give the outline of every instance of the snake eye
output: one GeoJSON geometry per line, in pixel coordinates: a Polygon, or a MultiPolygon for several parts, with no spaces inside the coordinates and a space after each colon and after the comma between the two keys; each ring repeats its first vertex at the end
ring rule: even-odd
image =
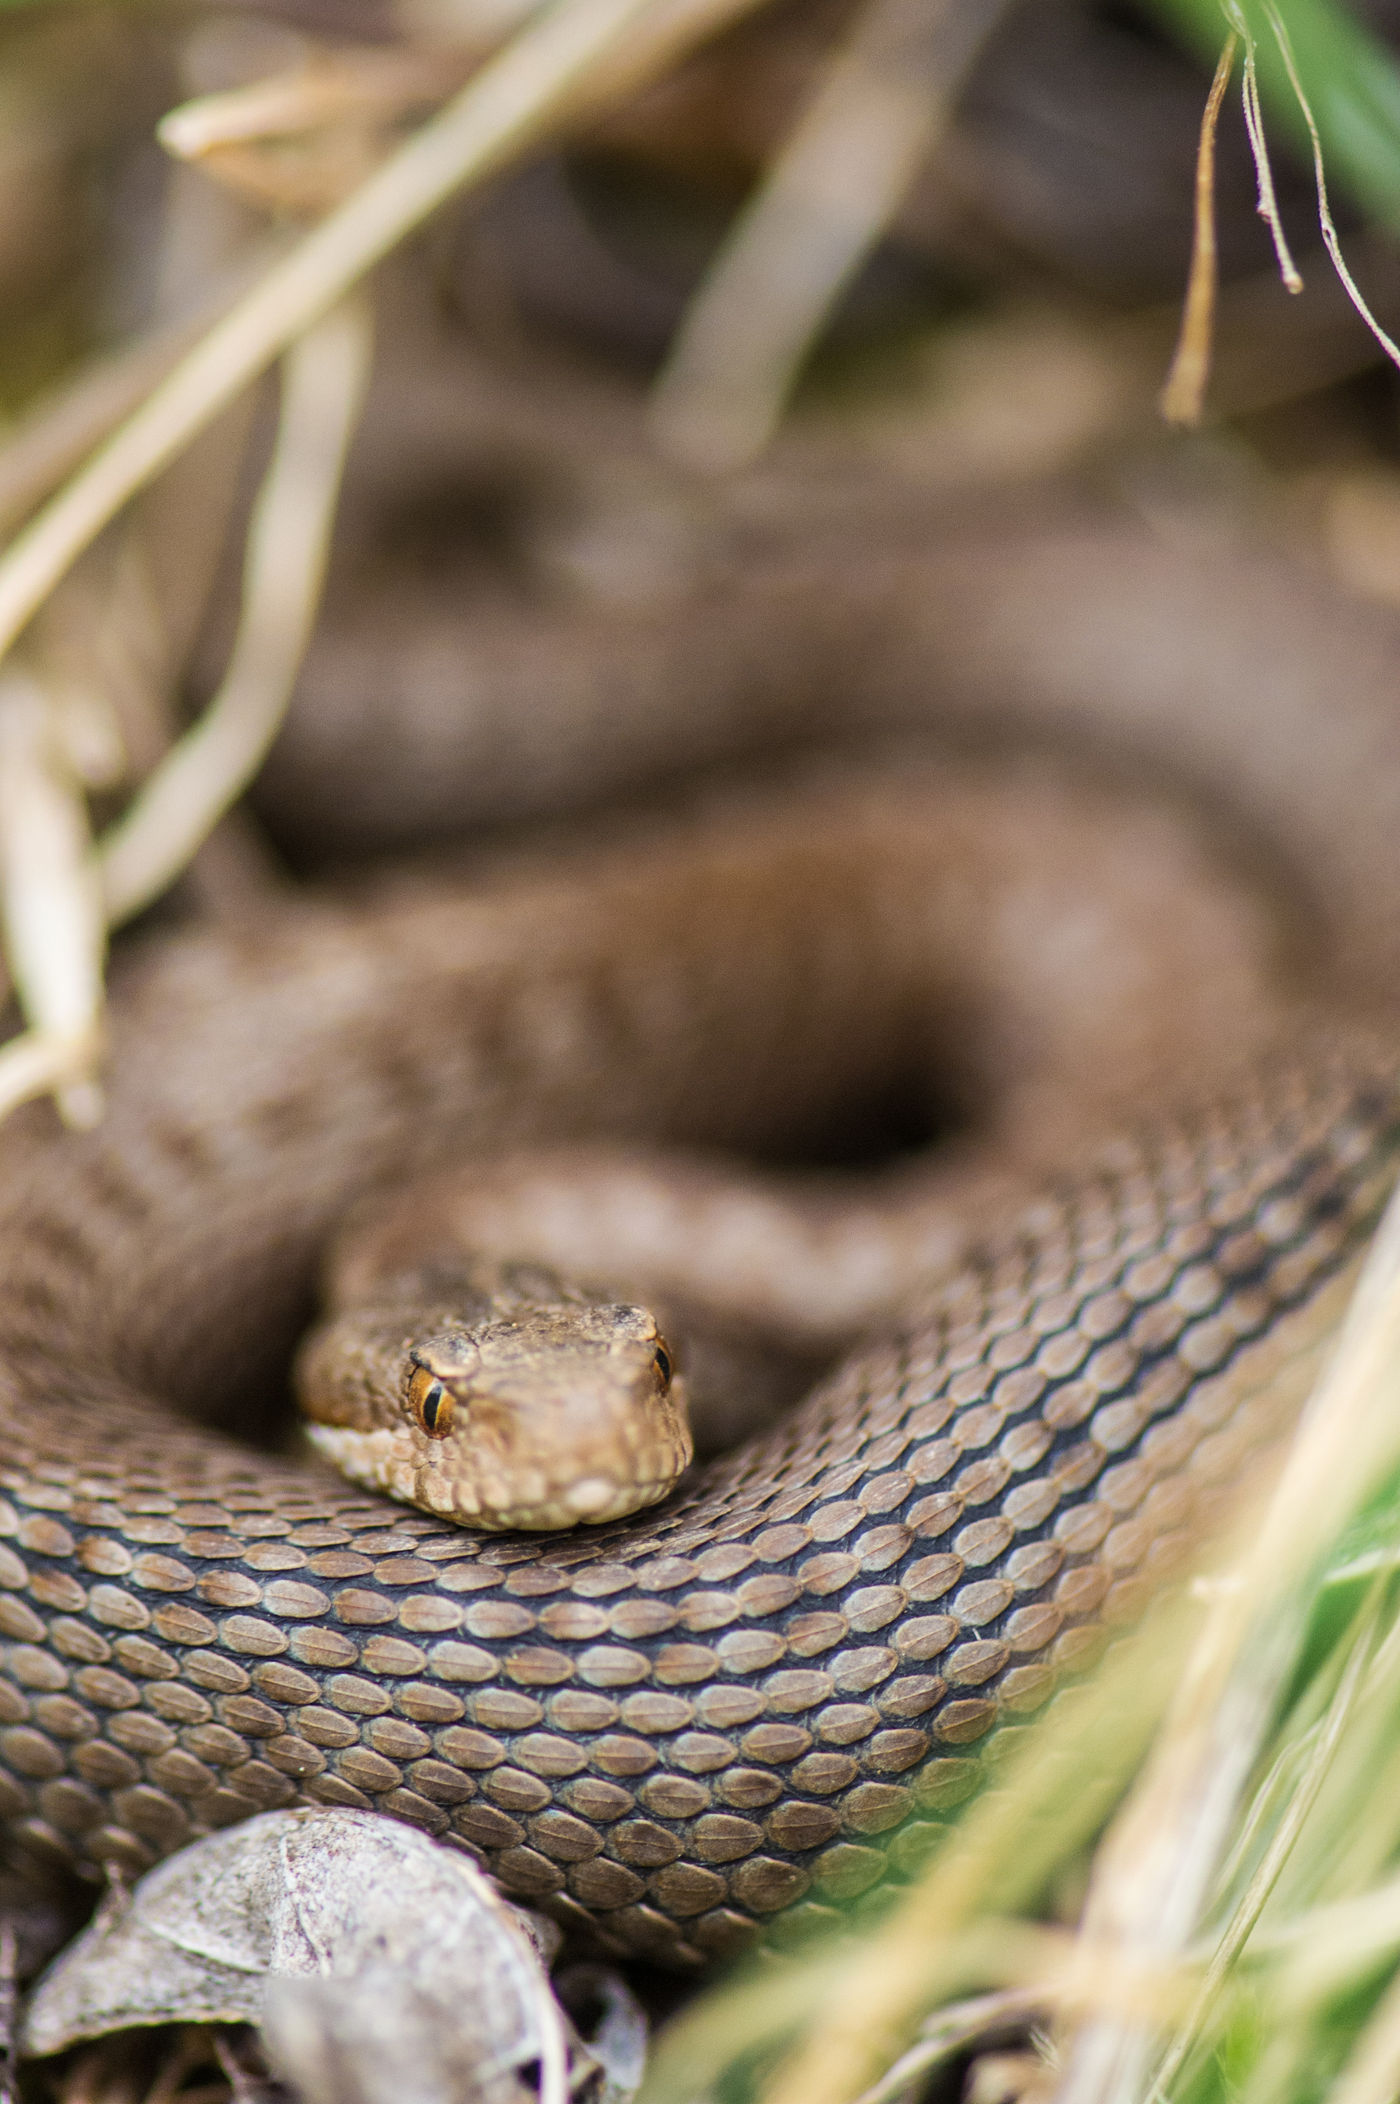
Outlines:
{"type": "Polygon", "coordinates": [[[429,1438],[444,1439],[452,1429],[453,1400],[441,1381],[426,1367],[419,1365],[414,1369],[407,1387],[407,1400],[417,1423],[429,1438]]]}
{"type": "Polygon", "coordinates": [[[663,1393],[670,1386],[673,1375],[673,1367],[670,1355],[665,1345],[658,1342],[653,1355],[654,1364],[663,1393]]]}

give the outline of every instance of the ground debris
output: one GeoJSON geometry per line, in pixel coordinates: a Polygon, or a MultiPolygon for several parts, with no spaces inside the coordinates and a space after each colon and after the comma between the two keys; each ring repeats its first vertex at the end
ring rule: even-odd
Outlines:
{"type": "Polygon", "coordinates": [[[639,2080],[645,2053],[645,2022],[622,1982],[599,1968],[577,1968],[565,1979],[570,2008],[597,2012],[588,2045],[551,1991],[548,1970],[558,1932],[504,1901],[468,1860],[409,1827],[350,1810],[272,1812],[196,1843],[150,1873],[129,1897],[109,1899],[90,1928],[56,1960],[35,1988],[19,2035],[22,2053],[37,2057],[131,2026],[243,2022],[258,2025],[272,2070],[309,2104],[510,2104],[539,2097],[550,2104],[586,2093],[590,2104],[626,2104],[639,2080]]]}

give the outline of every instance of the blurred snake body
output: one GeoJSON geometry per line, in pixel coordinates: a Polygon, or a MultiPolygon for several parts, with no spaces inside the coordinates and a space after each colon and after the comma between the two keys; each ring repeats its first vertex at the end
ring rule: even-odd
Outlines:
{"type": "MultiPolygon", "coordinates": [[[[376,1807],[474,1849],[510,1891],[665,1963],[698,1964],[774,1920],[816,1917],[915,1867],[945,1810],[971,1788],[978,1742],[1001,1716],[1028,1715],[1107,1623],[1128,1614],[1250,1449],[1300,1394],[1396,1169],[1400,1130],[1390,1032],[1348,1017],[1359,963],[1378,962],[1395,921],[1378,782],[1397,810],[1400,756],[1379,712],[1358,745],[1356,819],[1332,869],[1312,864],[1314,924],[1362,934],[1322,946],[1343,980],[1280,1037],[1276,1011],[1212,1036],[1248,903],[1203,909],[1194,964],[1174,952],[1153,875],[1179,861],[1193,898],[1212,872],[1140,791],[1127,814],[1053,770],[909,757],[673,801],[643,817],[445,876],[409,875],[355,903],[308,893],[246,931],[153,937],[122,962],[113,1011],[110,1115],[94,1134],[66,1133],[38,1106],[0,1132],[0,1813],[28,1854],[134,1872],[197,1833],[268,1807],[306,1802],[376,1807]],[[284,1368],[326,1239],[360,1194],[473,1154],[597,1136],[780,1152],[886,1082],[1011,1041],[1020,1048],[991,1135],[1033,1183],[1042,1121],[1058,1176],[999,1220],[977,1156],[978,1255],[948,1268],[957,1238],[939,1224],[910,1274],[924,1279],[778,1428],[707,1464],[648,1513],[564,1535],[475,1534],[231,1440],[284,1368]],[[1122,1110],[1179,1042],[1171,1100],[1122,1110]],[[1048,891],[1063,907],[1053,956],[1024,915],[1048,891]],[[1103,922],[1106,865],[1124,877],[1123,939],[1103,922]],[[1098,1098],[1078,1133],[1065,1085],[1091,1068],[1098,1098]],[[1101,1063],[1084,1012],[1101,996],[1112,1016],[1101,1063]],[[964,877],[956,858],[990,812],[1000,819],[964,877]],[[1044,1023],[1036,973],[1075,996],[1044,1023]],[[1099,844],[1079,873],[1082,828],[1099,844]]],[[[1342,792],[1286,721],[1251,773],[1246,732],[1185,695],[1182,750],[1237,737],[1247,758],[1220,791],[1289,819],[1342,792]]],[[[1114,730],[1109,690],[1086,703],[1114,730]]]]}

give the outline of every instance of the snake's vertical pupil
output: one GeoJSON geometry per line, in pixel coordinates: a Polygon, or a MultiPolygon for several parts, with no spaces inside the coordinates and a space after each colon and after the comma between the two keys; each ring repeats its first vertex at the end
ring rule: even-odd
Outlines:
{"type": "Polygon", "coordinates": [[[445,1438],[452,1427],[453,1401],[442,1383],[425,1367],[417,1365],[410,1379],[407,1392],[408,1402],[421,1429],[431,1438],[445,1438]]]}

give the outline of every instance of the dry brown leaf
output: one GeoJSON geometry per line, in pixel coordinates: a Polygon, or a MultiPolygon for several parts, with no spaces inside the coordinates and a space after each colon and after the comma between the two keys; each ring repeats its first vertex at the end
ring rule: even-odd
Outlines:
{"type": "Polygon", "coordinates": [[[329,1809],[269,1813],[194,1844],[143,1878],[130,1899],[114,1900],[40,1980],[20,2032],[23,2053],[40,2057],[109,2031],[158,2023],[243,2021],[259,2024],[272,2065],[309,2104],[509,2104],[526,2093],[520,2070],[538,2065],[542,2104],[559,2103],[588,2080],[605,2104],[624,2104],[640,2074],[639,2017],[624,1990],[610,1981],[591,1992],[604,2009],[595,2053],[584,2047],[553,1996],[546,1967],[558,1934],[502,1900],[467,1858],[408,1827],[364,1813],[329,1809]]]}

